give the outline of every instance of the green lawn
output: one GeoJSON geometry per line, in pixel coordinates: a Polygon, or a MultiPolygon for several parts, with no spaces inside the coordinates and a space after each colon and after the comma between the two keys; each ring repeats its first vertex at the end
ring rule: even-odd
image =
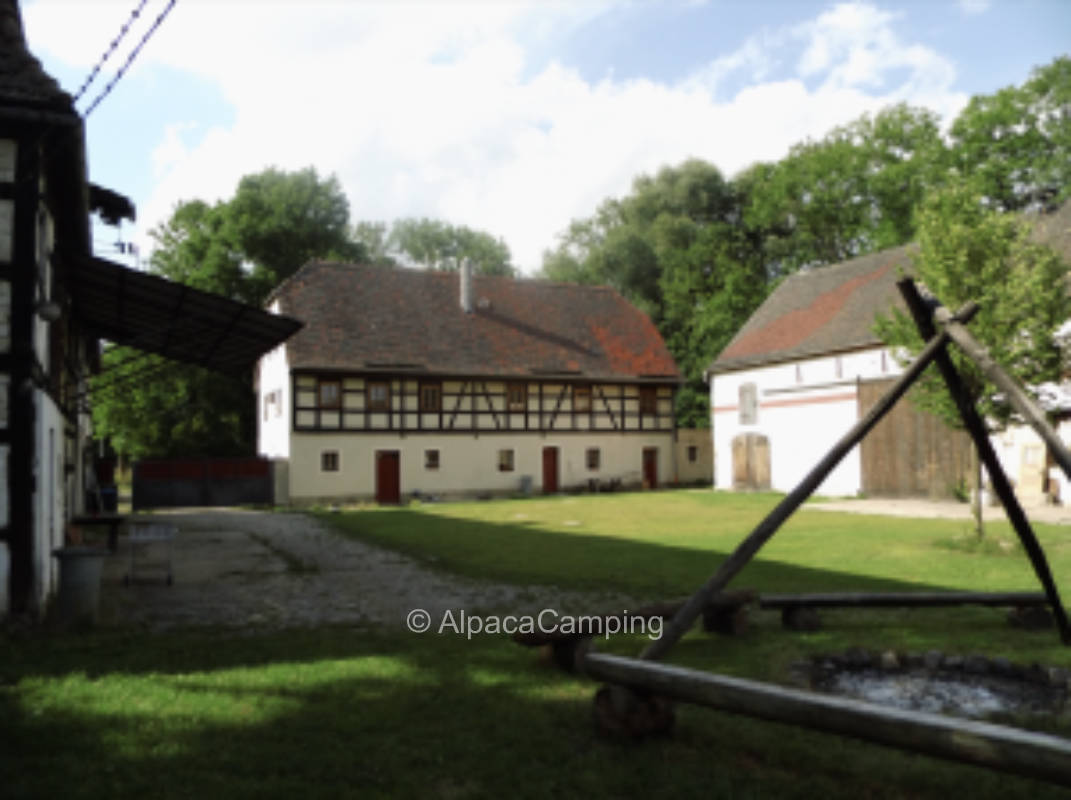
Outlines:
{"type": "MultiPolygon", "coordinates": [[[[549,583],[565,587],[612,589],[653,599],[691,594],[781,498],[772,494],[743,495],[692,490],[670,492],[540,498],[509,501],[417,505],[320,516],[346,533],[405,552],[455,572],[521,583],[549,583]]],[[[1038,589],[1038,584],[1013,532],[1006,523],[987,523],[987,540],[979,548],[967,522],[944,520],[913,520],[803,510],[794,515],[732,584],[770,591],[827,591],[870,588],[1038,589]]],[[[1064,591],[1071,595],[1071,527],[1041,526],[1036,527],[1055,574],[1065,580],[1064,591]]]]}
{"type": "MultiPolygon", "coordinates": [[[[0,795],[5,798],[188,797],[204,798],[319,797],[691,797],[1040,798],[1068,796],[1057,787],[793,728],[681,705],[673,738],[629,744],[602,740],[593,733],[590,705],[595,685],[559,671],[502,637],[419,636],[393,630],[326,629],[237,636],[231,631],[193,631],[159,635],[119,631],[0,638],[0,795]]],[[[448,569],[529,583],[610,588],[649,598],[688,594],[776,501],[774,496],[732,497],[703,491],[415,506],[328,515],[353,535],[381,541],[448,569]]],[[[776,591],[938,586],[971,589],[1035,589],[1023,553],[999,546],[1009,532],[991,525],[991,546],[971,549],[965,525],[801,512],[736,583],[776,591]]],[[[785,632],[774,613],[755,613],[751,630],[737,639],[690,633],[669,656],[671,661],[699,668],[784,682],[789,662],[804,655],[856,646],[1006,655],[1016,661],[1071,665],[1071,657],[1053,633],[1010,630],[1000,610],[827,612],[825,630],[810,635],[785,632]]],[[[1071,528],[1040,529],[1064,595],[1071,595],[1071,528]]],[[[618,638],[601,648],[626,654],[637,654],[645,639],[618,638]]],[[[1038,726],[1071,736],[1067,712],[1038,726]]]]}

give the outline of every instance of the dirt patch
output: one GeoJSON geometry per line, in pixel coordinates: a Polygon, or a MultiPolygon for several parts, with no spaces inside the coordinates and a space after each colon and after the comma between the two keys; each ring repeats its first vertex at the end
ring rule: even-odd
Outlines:
{"type": "Polygon", "coordinates": [[[448,609],[472,614],[533,613],[548,607],[565,614],[634,607],[634,600],[619,595],[566,591],[544,586],[526,587],[469,579],[435,571],[406,556],[344,537],[313,518],[302,514],[218,509],[153,514],[150,521],[174,524],[179,531],[171,544],[174,584],[166,585],[167,542],[137,545],[131,581],[131,542],[121,536],[120,551],[106,562],[101,597],[102,625],[137,626],[156,630],[192,626],[258,626],[278,628],[336,624],[404,626],[408,612],[420,607],[438,621],[448,609]]]}

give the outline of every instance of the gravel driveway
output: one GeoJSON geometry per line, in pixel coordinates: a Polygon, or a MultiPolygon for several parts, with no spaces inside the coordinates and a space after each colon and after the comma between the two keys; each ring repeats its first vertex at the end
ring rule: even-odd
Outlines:
{"type": "Polygon", "coordinates": [[[437,622],[447,609],[480,615],[492,612],[531,613],[550,607],[561,613],[590,613],[637,607],[630,599],[615,595],[564,591],[544,586],[522,587],[460,577],[435,570],[405,556],[343,536],[308,515],[228,509],[201,509],[153,514],[144,521],[173,523],[179,529],[172,546],[174,582],[166,585],[166,543],[139,544],[130,585],[124,580],[130,571],[131,543],[121,536],[119,553],[106,560],[101,599],[101,624],[135,626],[158,630],[176,627],[211,625],[278,628],[327,624],[370,624],[403,627],[409,610],[422,607],[437,622]]]}

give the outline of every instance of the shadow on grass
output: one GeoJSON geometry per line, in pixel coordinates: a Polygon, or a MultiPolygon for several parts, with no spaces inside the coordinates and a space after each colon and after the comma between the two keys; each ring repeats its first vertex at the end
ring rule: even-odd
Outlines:
{"type": "MultiPolygon", "coordinates": [[[[418,508],[374,509],[351,513],[318,513],[319,519],[354,537],[402,552],[433,566],[472,577],[522,584],[536,583],[571,588],[616,591],[648,600],[688,596],[704,583],[752,528],[739,526],[739,532],[694,546],[585,533],[578,529],[563,531],[547,530],[531,519],[505,523],[439,514],[430,506],[418,508]]],[[[920,578],[930,567],[904,560],[896,577],[860,573],[859,568],[877,566],[851,554],[851,537],[827,543],[816,537],[813,547],[844,548],[843,559],[833,549],[827,560],[845,564],[841,569],[806,566],[765,556],[772,548],[763,549],[729,585],[733,587],[751,587],[765,592],[900,591],[966,588],[920,578]]],[[[847,524],[873,529],[907,525],[903,520],[887,521],[855,516],[847,524]]],[[[1031,574],[1025,576],[1024,590],[1041,589],[1031,574]]],[[[785,541],[794,534],[781,529],[770,542],[785,541]]]]}
{"type": "MultiPolygon", "coordinates": [[[[59,678],[31,677],[0,686],[0,717],[4,739],[5,798],[68,797],[537,797],[582,795],[594,797],[942,797],[953,791],[980,798],[1059,797],[1052,787],[791,728],[688,707],[679,708],[678,729],[671,739],[625,744],[598,739],[590,720],[592,685],[558,673],[501,640],[358,633],[336,629],[250,637],[174,634],[123,640],[107,636],[65,637],[71,646],[51,652],[59,678]]],[[[17,647],[35,649],[44,643],[22,642],[17,647]]]]}

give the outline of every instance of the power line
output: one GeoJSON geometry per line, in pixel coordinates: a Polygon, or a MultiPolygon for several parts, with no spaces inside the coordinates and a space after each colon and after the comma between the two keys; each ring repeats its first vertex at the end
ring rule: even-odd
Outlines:
{"type": "Polygon", "coordinates": [[[77,102],[82,96],[96,77],[105,63],[109,59],[128,32],[132,24],[135,22],[149,0],[142,0],[132,12],[129,18],[122,26],[119,32],[93,68],[73,98],[73,102],[77,102]]]}
{"type": "Polygon", "coordinates": [[[87,118],[100,103],[108,95],[130,66],[148,40],[155,32],[176,4],[176,0],[169,0],[168,4],[158,16],[129,55],[126,61],[111,80],[89,106],[83,114],[83,118],[87,118]]]}

